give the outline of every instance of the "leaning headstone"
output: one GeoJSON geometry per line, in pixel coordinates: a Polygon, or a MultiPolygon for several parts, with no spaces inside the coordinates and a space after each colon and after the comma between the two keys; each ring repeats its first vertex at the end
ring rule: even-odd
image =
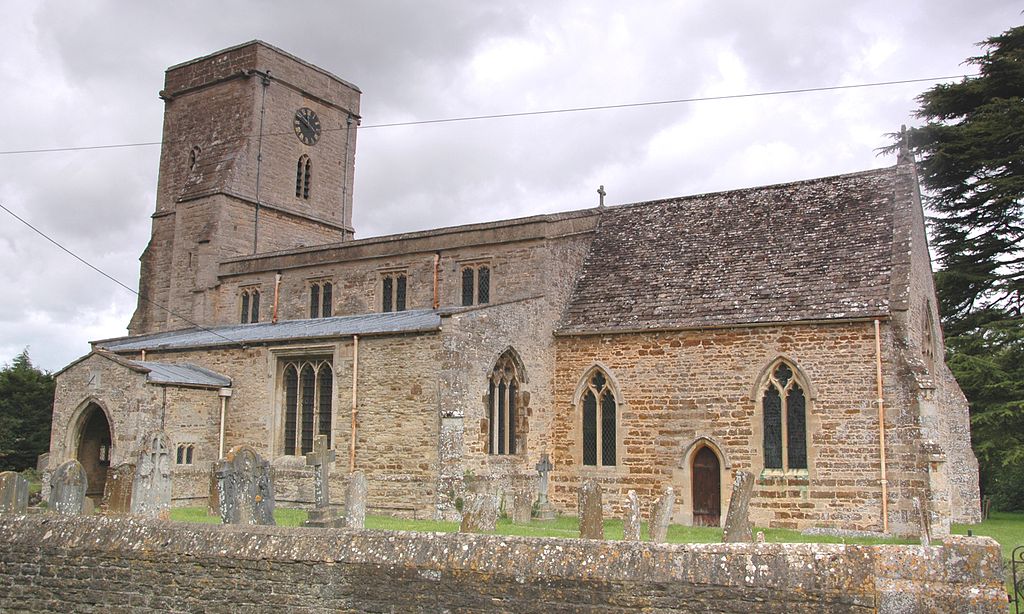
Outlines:
{"type": "Polygon", "coordinates": [[[304,526],[319,527],[328,527],[337,526],[339,522],[330,504],[329,470],[336,457],[335,451],[329,448],[328,435],[317,435],[314,440],[313,450],[305,455],[306,466],[313,466],[314,478],[314,498],[315,508],[310,511],[304,526]]]}
{"type": "Polygon", "coordinates": [[[652,516],[650,524],[650,541],[656,543],[663,543],[667,541],[667,532],[675,502],[675,494],[673,488],[670,486],[665,488],[663,495],[656,501],[652,509],[652,516]]]}
{"type": "Polygon", "coordinates": [[[59,466],[54,472],[50,481],[51,491],[49,501],[49,508],[59,514],[66,515],[81,515],[85,507],[85,496],[87,485],[87,479],[83,466],[76,460],[72,459],[59,466]]]}
{"type": "Polygon", "coordinates": [[[498,512],[497,496],[487,493],[467,492],[462,514],[462,519],[459,532],[466,533],[492,532],[495,530],[498,512]]]}
{"type": "Polygon", "coordinates": [[[556,515],[554,507],[548,499],[549,483],[549,477],[550,471],[554,468],[550,461],[548,453],[544,453],[535,468],[537,470],[539,478],[538,485],[538,520],[551,520],[555,519],[556,515]]]}
{"type": "Polygon", "coordinates": [[[920,542],[922,546],[929,546],[931,539],[931,533],[929,524],[927,514],[923,508],[920,500],[917,496],[912,499],[913,507],[919,521],[920,542]]]}
{"type": "Polygon", "coordinates": [[[271,525],[276,524],[273,515],[274,507],[273,476],[269,461],[264,460],[251,446],[241,445],[232,449],[225,458],[217,463],[218,491],[221,519],[224,524],[240,524],[271,525]]]}
{"type": "Polygon", "coordinates": [[[158,432],[148,437],[146,449],[140,452],[133,482],[130,506],[132,515],[153,518],[165,517],[169,512],[171,497],[170,455],[166,447],[164,434],[158,432]]]}
{"type": "Polygon", "coordinates": [[[580,487],[578,493],[579,534],[582,539],[604,539],[602,499],[602,490],[599,484],[594,480],[585,480],[580,487]]]}
{"type": "Polygon", "coordinates": [[[532,493],[527,484],[517,484],[513,492],[512,520],[514,524],[529,524],[531,519],[534,499],[532,493]]]}
{"type": "Polygon", "coordinates": [[[28,481],[18,473],[11,471],[0,472],[0,514],[26,514],[28,502],[28,481]]]}
{"type": "Polygon", "coordinates": [[[732,488],[732,493],[723,532],[723,543],[753,542],[752,528],[749,519],[749,505],[752,495],[754,484],[754,478],[751,472],[741,470],[736,472],[732,488]]]}
{"type": "Polygon", "coordinates": [[[123,463],[111,469],[105,482],[102,503],[102,508],[110,515],[126,515],[131,513],[132,490],[137,466],[133,463],[123,463]]]}
{"type": "Polygon", "coordinates": [[[639,541],[641,537],[641,517],[639,500],[634,490],[629,490],[627,494],[627,500],[624,519],[624,541],[639,541]]]}
{"type": "Polygon", "coordinates": [[[361,529],[365,527],[366,505],[367,494],[368,492],[367,481],[364,474],[360,471],[354,471],[350,477],[346,489],[346,502],[345,509],[344,526],[348,528],[361,529]]]}

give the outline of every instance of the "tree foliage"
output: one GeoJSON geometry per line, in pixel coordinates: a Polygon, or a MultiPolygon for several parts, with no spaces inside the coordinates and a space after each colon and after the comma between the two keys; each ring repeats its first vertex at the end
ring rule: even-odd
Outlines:
{"type": "Polygon", "coordinates": [[[37,456],[47,451],[49,447],[54,387],[53,376],[34,367],[31,363],[27,349],[0,371],[0,471],[9,470],[19,471],[28,468],[35,467],[37,456]]]}
{"type": "Polygon", "coordinates": [[[980,43],[984,53],[965,62],[977,68],[978,75],[956,83],[937,85],[920,95],[917,116],[927,123],[907,132],[910,149],[918,156],[918,167],[930,212],[930,228],[939,266],[935,276],[946,339],[947,361],[971,404],[973,445],[980,462],[983,494],[992,495],[1002,509],[1024,509],[1024,490],[1016,487],[1024,476],[1024,292],[1024,26],[1016,27],[980,43]]]}

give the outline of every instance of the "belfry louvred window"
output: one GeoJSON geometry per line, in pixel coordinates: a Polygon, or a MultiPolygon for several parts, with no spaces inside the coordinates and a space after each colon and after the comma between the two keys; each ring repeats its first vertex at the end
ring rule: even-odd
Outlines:
{"type": "Polygon", "coordinates": [[[581,399],[582,421],[582,458],[584,466],[613,466],[617,464],[617,401],[614,393],[609,384],[607,375],[601,369],[594,369],[589,376],[586,387],[581,399]]]}
{"type": "Polygon", "coordinates": [[[309,199],[311,186],[312,164],[311,160],[307,154],[302,154],[298,160],[297,164],[296,173],[295,196],[304,199],[309,199]]]}
{"type": "Polygon", "coordinates": [[[284,418],[283,447],[285,455],[305,454],[312,451],[314,435],[320,434],[327,435],[330,443],[333,413],[333,372],[330,360],[321,359],[317,360],[288,360],[283,365],[283,412],[284,418]]]}
{"type": "Polygon", "coordinates": [[[500,356],[491,372],[488,384],[488,453],[497,455],[516,454],[518,449],[517,440],[518,434],[517,421],[519,414],[522,379],[511,349],[500,356]]]}
{"type": "Polygon", "coordinates": [[[770,372],[761,394],[761,402],[763,425],[764,466],[767,469],[807,469],[807,460],[806,398],[804,390],[796,380],[793,368],[784,362],[779,362],[770,372]]]}

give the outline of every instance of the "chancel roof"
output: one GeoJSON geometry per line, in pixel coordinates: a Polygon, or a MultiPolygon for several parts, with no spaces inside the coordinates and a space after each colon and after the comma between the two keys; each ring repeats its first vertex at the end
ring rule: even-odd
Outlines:
{"type": "Polygon", "coordinates": [[[606,208],[557,333],[562,334],[692,328],[729,325],[869,317],[888,315],[894,234],[895,167],[785,184],[606,208]]]}
{"type": "Polygon", "coordinates": [[[364,335],[435,331],[440,329],[440,317],[437,312],[430,310],[410,310],[393,313],[380,313],[312,319],[281,321],[277,323],[260,323],[185,329],[148,335],[119,338],[94,342],[94,346],[116,352],[181,349],[335,338],[357,334],[364,335]]]}

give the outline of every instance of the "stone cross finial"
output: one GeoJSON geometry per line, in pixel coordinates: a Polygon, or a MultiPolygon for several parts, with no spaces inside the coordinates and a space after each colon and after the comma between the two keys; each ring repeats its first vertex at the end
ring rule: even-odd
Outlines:
{"type": "Polygon", "coordinates": [[[908,163],[912,161],[910,149],[910,135],[906,125],[901,125],[900,140],[897,161],[898,164],[908,163]]]}
{"type": "Polygon", "coordinates": [[[597,191],[599,198],[599,207],[605,207],[604,198],[606,194],[603,185],[600,185],[597,191]]]}
{"type": "Polygon", "coordinates": [[[329,486],[329,465],[334,462],[336,455],[334,450],[328,448],[328,435],[317,435],[314,440],[313,451],[305,455],[306,465],[314,467],[314,492],[315,504],[317,508],[327,507],[330,503],[329,486]]]}

